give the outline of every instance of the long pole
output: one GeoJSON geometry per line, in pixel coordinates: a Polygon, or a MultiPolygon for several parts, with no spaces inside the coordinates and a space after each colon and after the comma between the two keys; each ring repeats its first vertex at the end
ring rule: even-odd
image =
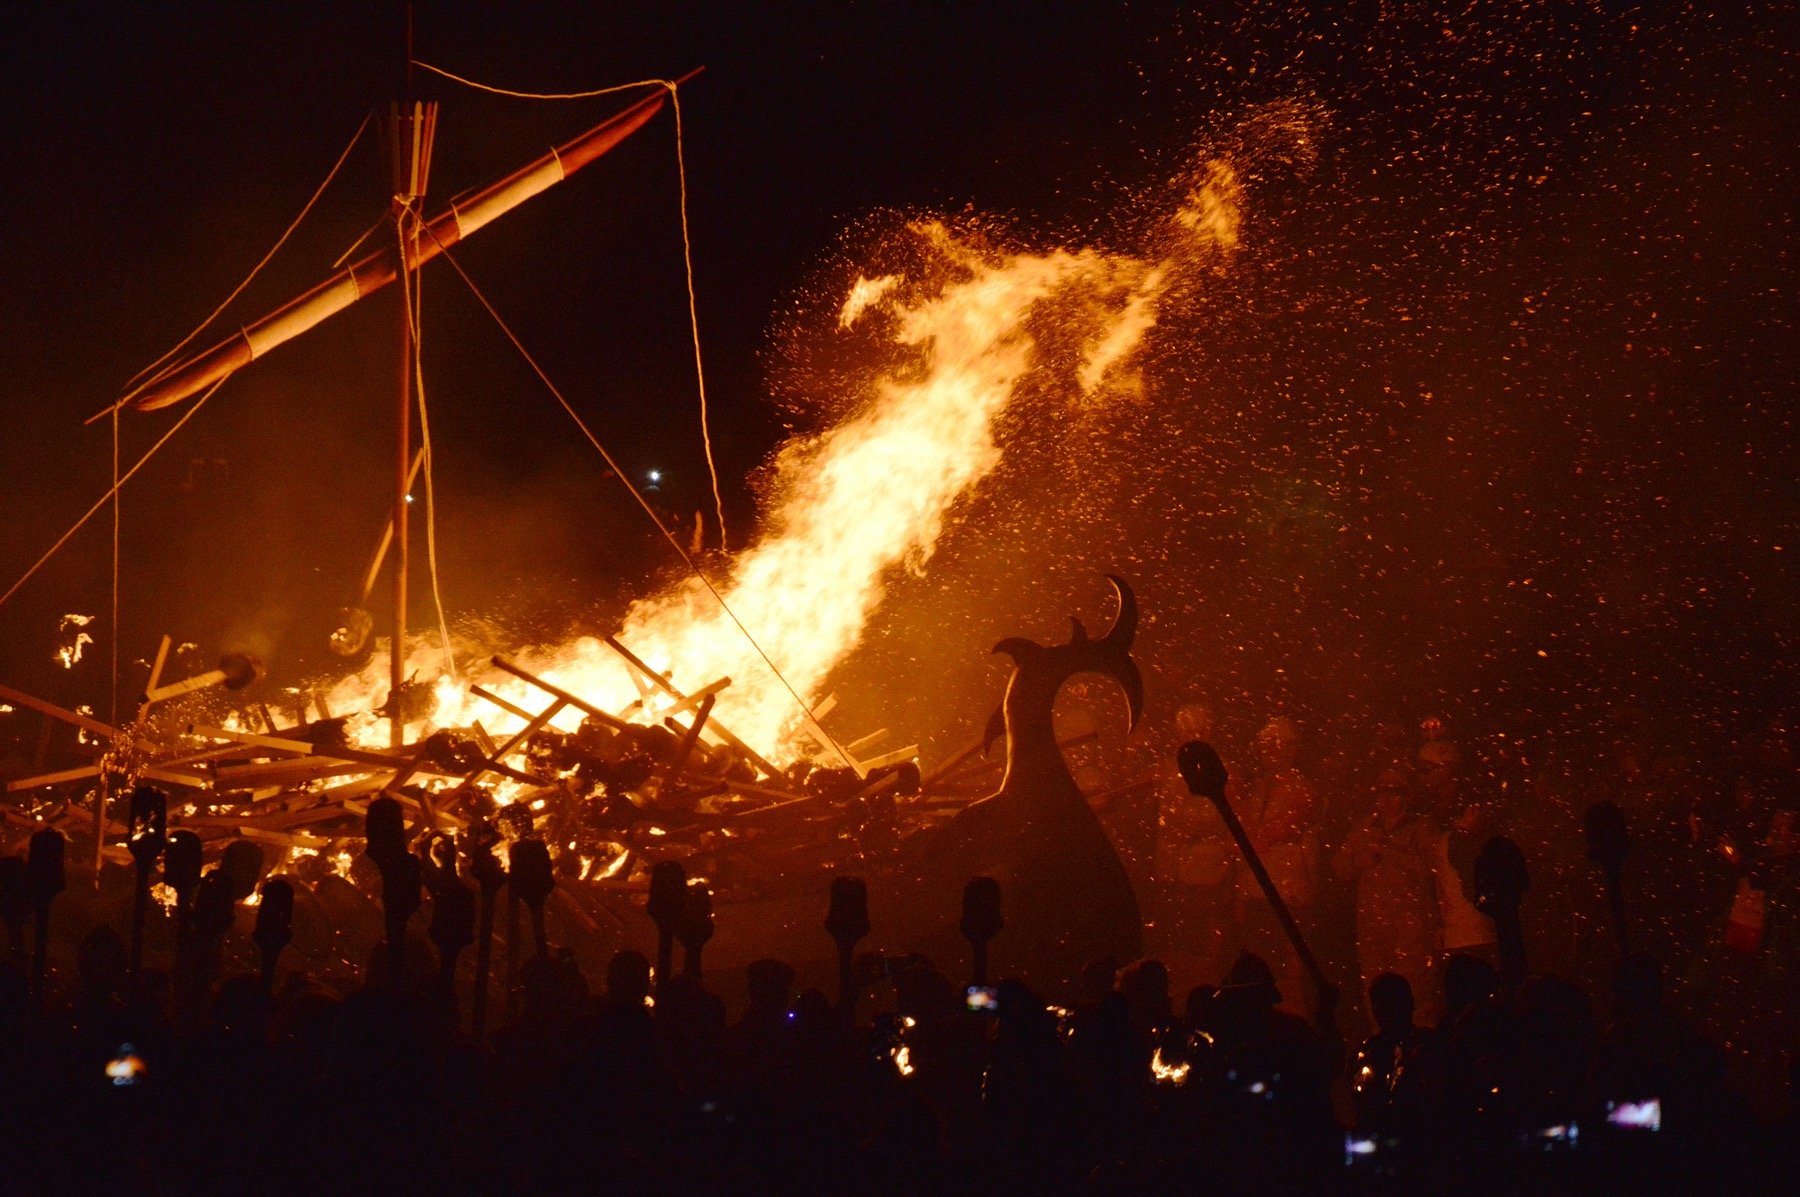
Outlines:
{"type": "MultiPolygon", "coordinates": [[[[127,406],[136,411],[154,411],[193,396],[396,279],[399,270],[393,249],[378,248],[292,301],[243,327],[208,349],[183,358],[91,416],[88,423],[104,418],[116,407],[127,406]]],[[[429,235],[418,240],[414,268],[468,237],[497,218],[598,159],[648,122],[668,100],[668,92],[659,90],[508,175],[455,199],[428,221],[429,235]]],[[[674,81],[678,86],[698,75],[698,69],[674,81]]]]}
{"type": "MultiPolygon", "coordinates": [[[[411,475],[411,414],[415,350],[412,289],[417,280],[416,265],[417,219],[412,197],[396,195],[393,202],[400,254],[400,285],[397,289],[399,324],[399,355],[395,407],[393,530],[392,617],[389,706],[391,747],[404,745],[404,724],[401,695],[405,679],[409,560],[409,495],[411,475]]],[[[398,123],[403,143],[422,132],[408,120],[410,114],[402,112],[398,123]]]]}
{"type": "Polygon", "coordinates": [[[1195,741],[1184,745],[1178,758],[1184,780],[1193,794],[1207,798],[1217,810],[1300,960],[1316,987],[1322,992],[1332,988],[1320,965],[1305,941],[1301,929],[1274,883],[1225,793],[1225,773],[1210,745],[1195,741]]]}
{"type": "Polygon", "coordinates": [[[392,603],[389,700],[390,746],[397,748],[404,745],[404,719],[401,695],[405,677],[409,560],[410,423],[415,357],[415,335],[411,289],[416,281],[412,213],[416,192],[423,190],[410,166],[416,159],[418,139],[424,132],[413,105],[412,68],[414,17],[412,0],[404,0],[402,11],[401,67],[397,102],[392,109],[392,133],[388,140],[390,150],[391,204],[397,239],[397,314],[399,319],[394,454],[396,464],[391,521],[393,536],[392,603]]]}
{"type": "Polygon", "coordinates": [[[415,289],[418,283],[420,220],[418,203],[427,190],[437,105],[414,102],[412,77],[413,7],[409,0],[405,4],[399,100],[391,110],[389,138],[392,212],[397,238],[396,270],[398,281],[398,365],[395,403],[394,480],[392,526],[393,555],[389,709],[390,744],[397,749],[405,744],[405,725],[402,693],[405,682],[410,544],[409,533],[409,501],[413,460],[411,421],[415,372],[417,368],[415,289]]]}

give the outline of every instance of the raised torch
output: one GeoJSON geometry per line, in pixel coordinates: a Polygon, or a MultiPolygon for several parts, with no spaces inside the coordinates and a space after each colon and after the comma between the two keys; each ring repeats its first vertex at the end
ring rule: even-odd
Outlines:
{"type": "MultiPolygon", "coordinates": [[[[172,364],[89,418],[87,424],[105,417],[118,407],[151,412],[196,395],[281,344],[301,334],[395,280],[399,272],[398,248],[391,246],[373,252],[287,304],[208,349],[172,364]]],[[[450,203],[447,209],[426,222],[425,234],[418,239],[414,268],[600,157],[647,123],[667,101],[668,91],[660,90],[525,166],[450,203]]],[[[698,69],[676,81],[677,86],[699,74],[698,69]]]]}

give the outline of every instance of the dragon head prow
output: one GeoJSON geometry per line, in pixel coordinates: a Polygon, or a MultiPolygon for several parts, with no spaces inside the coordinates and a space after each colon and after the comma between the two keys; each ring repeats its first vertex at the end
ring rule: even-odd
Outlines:
{"type": "Polygon", "coordinates": [[[1046,646],[1022,637],[1010,637],[999,642],[992,651],[1010,656],[1016,665],[1006,701],[989,721],[984,750],[996,739],[1003,726],[1002,715],[1009,704],[1035,699],[1047,711],[1064,681],[1080,673],[1097,673],[1111,678],[1119,684],[1127,699],[1131,728],[1135,728],[1142,718],[1143,684],[1141,673],[1130,654],[1139,616],[1135,593],[1121,576],[1106,574],[1118,597],[1118,611],[1109,630],[1099,638],[1091,638],[1078,618],[1072,618],[1071,639],[1063,645],[1046,646]]]}

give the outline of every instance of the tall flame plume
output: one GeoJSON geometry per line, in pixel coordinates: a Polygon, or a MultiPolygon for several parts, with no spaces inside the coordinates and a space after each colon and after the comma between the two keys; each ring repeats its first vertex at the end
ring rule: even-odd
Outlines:
{"type": "MultiPolygon", "coordinates": [[[[1238,245],[1243,194],[1230,161],[1209,161],[1183,189],[1184,199],[1155,229],[1155,252],[1134,254],[1080,246],[1037,251],[998,249],[937,219],[908,225],[917,270],[856,279],[837,314],[837,334],[874,340],[889,363],[872,378],[865,399],[834,427],[787,444],[776,460],[774,499],[760,539],[734,557],[717,587],[736,622],[697,578],[632,605],[618,638],[685,691],[728,675],[733,683],[719,695],[715,717],[777,763],[816,752],[795,696],[812,704],[833,670],[856,648],[894,570],[922,567],[934,552],[957,502],[988,478],[1002,458],[996,423],[1048,360],[1076,361],[1070,378],[1048,380],[1091,403],[1131,391],[1130,363],[1158,319],[1160,304],[1182,273],[1227,254],[1238,245]]],[[[640,695],[621,659],[598,638],[586,637],[522,656],[529,669],[601,706],[619,711],[640,695]]],[[[493,727],[497,712],[476,702],[462,682],[438,684],[434,725],[462,725],[478,717],[493,727]]],[[[338,684],[329,697],[335,709],[372,705],[385,689],[385,658],[338,684]]],[[[545,697],[508,678],[483,684],[524,707],[541,708],[545,697]]],[[[419,645],[411,663],[426,674],[436,673],[436,646],[419,645]]],[[[363,733],[384,738],[386,724],[373,720],[363,733]]],[[[567,710],[557,723],[571,727],[580,714],[567,710]]]]}

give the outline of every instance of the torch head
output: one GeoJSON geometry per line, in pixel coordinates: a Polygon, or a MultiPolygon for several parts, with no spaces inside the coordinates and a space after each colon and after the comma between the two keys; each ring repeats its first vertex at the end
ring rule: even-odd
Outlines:
{"type": "Polygon", "coordinates": [[[291,942],[295,892],[291,883],[279,876],[265,881],[261,888],[261,901],[258,907],[253,939],[264,950],[278,952],[291,942]]]}
{"type": "Polygon", "coordinates": [[[685,913],[687,880],[685,867],[678,861],[669,860],[656,863],[652,870],[646,912],[660,930],[667,929],[671,930],[678,925],[685,913]]]}
{"type": "Polygon", "coordinates": [[[555,882],[551,858],[546,844],[540,839],[522,839],[513,844],[509,852],[511,885],[519,897],[529,905],[538,905],[546,901],[554,888],[555,882]]]}
{"type": "Polygon", "coordinates": [[[1004,928],[1001,892],[998,881],[991,877],[981,876],[972,878],[966,883],[963,894],[960,930],[963,936],[973,942],[988,942],[1004,928]]]}
{"type": "Polygon", "coordinates": [[[195,832],[183,829],[170,833],[163,861],[164,881],[184,899],[198,887],[201,880],[203,857],[203,843],[195,832]]]}
{"type": "Polygon", "coordinates": [[[61,832],[49,827],[33,834],[30,840],[27,860],[29,887],[34,903],[42,909],[64,889],[66,884],[64,862],[66,841],[61,832]]]}
{"type": "Polygon", "coordinates": [[[1216,803],[1223,801],[1229,776],[1216,750],[1205,741],[1195,740],[1183,744],[1177,751],[1177,765],[1183,779],[1192,794],[1205,797],[1216,803]]]}
{"type": "Polygon", "coordinates": [[[712,936],[714,931],[713,908],[713,896],[709,886],[700,880],[689,881],[686,890],[683,917],[677,934],[684,947],[691,951],[696,950],[705,944],[712,936]]]}
{"type": "Polygon", "coordinates": [[[264,852],[260,845],[248,840],[235,840],[226,847],[219,867],[226,879],[234,901],[242,901],[255,892],[265,866],[264,852]]]}
{"type": "Polygon", "coordinates": [[[366,855],[380,867],[385,869],[389,861],[407,854],[404,813],[398,801],[392,797],[383,795],[370,802],[365,818],[366,855]]]}
{"type": "Polygon", "coordinates": [[[222,683],[226,689],[237,690],[245,688],[264,676],[265,668],[261,659],[251,654],[232,653],[222,656],[218,668],[223,677],[222,683]]]}
{"type": "Polygon", "coordinates": [[[162,854],[167,844],[167,797],[163,792],[153,787],[140,785],[133,790],[130,799],[129,851],[142,867],[146,868],[162,854]]]}
{"type": "Polygon", "coordinates": [[[853,942],[866,938],[871,928],[867,903],[867,886],[864,879],[857,877],[838,877],[833,880],[830,892],[830,904],[824,928],[832,938],[841,942],[853,942]]]}

